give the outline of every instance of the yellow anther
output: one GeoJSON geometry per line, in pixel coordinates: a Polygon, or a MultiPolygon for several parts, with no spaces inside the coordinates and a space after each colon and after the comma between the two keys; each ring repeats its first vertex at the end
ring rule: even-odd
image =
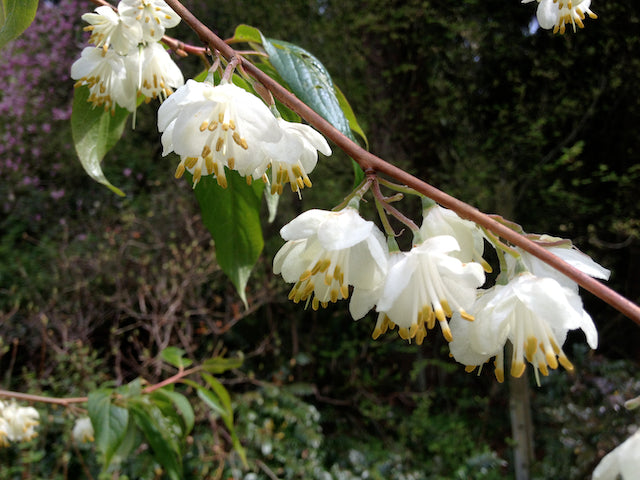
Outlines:
{"type": "Polygon", "coordinates": [[[421,324],[418,329],[415,339],[418,345],[422,345],[423,342],[427,335],[427,332],[424,326],[424,324],[421,324]]]}
{"type": "Polygon", "coordinates": [[[331,302],[334,303],[339,299],[340,293],[337,289],[332,289],[330,294],[331,298],[331,302]]]}
{"type": "Polygon", "coordinates": [[[228,167],[233,170],[235,166],[235,159],[234,157],[230,157],[229,159],[228,157],[227,163],[228,167]]]}
{"type": "Polygon", "coordinates": [[[536,338],[532,336],[531,336],[526,340],[525,345],[525,355],[527,359],[529,362],[533,362],[533,357],[538,347],[536,338]]]}
{"type": "Polygon", "coordinates": [[[293,166],[292,166],[291,170],[295,177],[299,177],[303,176],[302,171],[299,165],[295,165],[293,166]]]}
{"type": "Polygon", "coordinates": [[[224,139],[221,137],[219,137],[216,143],[216,151],[220,152],[222,148],[224,145],[224,139]]]}
{"type": "Polygon", "coordinates": [[[408,329],[404,327],[400,328],[399,329],[398,334],[401,338],[405,340],[409,340],[411,337],[408,329]]]}
{"type": "Polygon", "coordinates": [[[564,354],[561,354],[559,357],[560,364],[568,371],[570,372],[574,370],[574,366],[564,354]]]}
{"type": "Polygon", "coordinates": [[[435,311],[435,316],[440,322],[444,322],[446,321],[446,317],[444,312],[442,308],[439,306],[438,306],[435,311]]]}
{"type": "Polygon", "coordinates": [[[520,378],[524,373],[526,367],[524,363],[520,360],[517,360],[512,363],[511,370],[511,374],[513,377],[520,378]]]}
{"type": "Polygon", "coordinates": [[[229,127],[233,130],[237,129],[236,128],[236,124],[234,120],[232,119],[230,119],[229,122],[229,127]]]}
{"type": "Polygon", "coordinates": [[[219,174],[219,167],[218,163],[213,162],[213,170],[215,175],[218,176],[219,174]]]}
{"type": "Polygon", "coordinates": [[[500,383],[504,383],[504,372],[502,369],[496,368],[494,373],[498,382],[500,383]]]}
{"type": "Polygon", "coordinates": [[[203,121],[198,129],[202,132],[208,128],[209,123],[207,121],[203,121]]]}
{"type": "Polygon", "coordinates": [[[196,164],[198,160],[198,158],[196,157],[187,157],[184,162],[187,168],[188,169],[189,169],[193,168],[196,164]]]}
{"type": "Polygon", "coordinates": [[[416,335],[419,327],[417,323],[413,323],[415,324],[412,324],[409,330],[409,332],[410,338],[414,338],[416,335]]]}
{"type": "Polygon", "coordinates": [[[314,289],[314,285],[312,282],[308,282],[308,283],[305,288],[304,288],[302,293],[301,298],[304,299],[308,298],[310,296],[314,289]]]}
{"type": "Polygon", "coordinates": [[[539,362],[538,367],[541,372],[544,376],[548,376],[549,374],[549,372],[546,363],[542,362],[539,362]]]}
{"type": "Polygon", "coordinates": [[[314,297],[312,301],[312,309],[315,311],[317,311],[319,308],[320,303],[317,297],[314,297]]]}
{"type": "Polygon", "coordinates": [[[218,115],[218,119],[219,123],[224,123],[224,113],[222,112],[221,111],[218,115]]]}
{"type": "Polygon", "coordinates": [[[198,167],[194,170],[193,175],[193,188],[195,188],[195,187],[200,180],[201,178],[201,169],[202,168],[198,167]]]}
{"type": "Polygon", "coordinates": [[[211,154],[211,148],[207,145],[205,145],[202,150],[201,155],[204,159],[205,158],[211,154]]]}
{"type": "Polygon", "coordinates": [[[303,282],[309,279],[312,275],[312,271],[308,270],[306,270],[300,275],[299,280],[301,282],[303,282]]]}
{"type": "Polygon", "coordinates": [[[308,177],[308,176],[305,175],[303,178],[304,184],[309,188],[313,187],[312,186],[312,183],[308,177]]]}
{"type": "Polygon", "coordinates": [[[224,176],[224,172],[220,172],[223,174],[219,176],[217,176],[217,182],[219,186],[226,189],[228,185],[228,183],[226,177],[224,176]]]}
{"type": "Polygon", "coordinates": [[[177,179],[182,177],[185,171],[185,167],[183,163],[181,162],[176,169],[175,174],[175,178],[177,179]]]}
{"type": "Polygon", "coordinates": [[[459,312],[461,316],[463,319],[468,321],[471,322],[475,320],[475,318],[473,315],[469,314],[465,311],[462,309],[460,309],[459,312]]]}
{"type": "Polygon", "coordinates": [[[473,372],[476,368],[476,366],[474,365],[469,365],[465,366],[465,372],[469,373],[473,372]]]}
{"type": "Polygon", "coordinates": [[[453,338],[450,328],[447,322],[446,321],[444,322],[440,322],[440,326],[444,337],[447,341],[448,342],[452,342],[453,338]]]}
{"type": "Polygon", "coordinates": [[[349,297],[349,290],[348,285],[344,284],[342,284],[340,288],[340,292],[343,298],[346,299],[349,297]]]}
{"type": "Polygon", "coordinates": [[[213,157],[210,155],[209,155],[205,157],[205,167],[206,165],[207,172],[209,175],[213,173],[214,171],[214,167],[215,165],[213,161],[213,157]]]}
{"type": "Polygon", "coordinates": [[[221,127],[224,131],[228,131],[230,127],[230,125],[226,123],[223,123],[221,127]]]}
{"type": "Polygon", "coordinates": [[[329,286],[332,284],[333,280],[333,276],[329,274],[326,274],[324,277],[324,284],[328,286],[329,286]]]}
{"type": "Polygon", "coordinates": [[[208,124],[208,130],[212,132],[213,131],[217,128],[218,125],[217,122],[213,121],[208,124]]]}
{"type": "Polygon", "coordinates": [[[452,315],[452,311],[447,301],[446,300],[442,300],[441,303],[442,308],[443,308],[445,313],[447,317],[451,317],[452,315]]]}
{"type": "Polygon", "coordinates": [[[556,356],[553,351],[546,351],[545,354],[545,358],[547,363],[551,369],[556,369],[558,366],[558,364],[556,356]]]}
{"type": "Polygon", "coordinates": [[[299,177],[297,178],[296,179],[296,183],[298,187],[298,188],[303,189],[305,185],[303,179],[299,177]]]}

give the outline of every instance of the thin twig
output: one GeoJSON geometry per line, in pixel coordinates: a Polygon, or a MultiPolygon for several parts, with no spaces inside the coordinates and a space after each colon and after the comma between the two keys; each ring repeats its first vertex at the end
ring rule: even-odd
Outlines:
{"type": "MultiPolygon", "coordinates": [[[[479,210],[413,176],[369,152],[348,138],[316,112],[245,58],[240,57],[245,70],[272,92],[274,96],[331,140],[356,161],[365,171],[370,169],[376,172],[384,174],[408,186],[430,198],[445,207],[454,211],[461,217],[472,221],[482,226],[547,263],[640,325],[640,307],[600,282],[570,265],[544,248],[497,222],[479,210]]],[[[236,51],[216,35],[177,0],[165,0],[168,5],[193,29],[203,43],[217,50],[228,60],[236,56],[236,51]]]]}

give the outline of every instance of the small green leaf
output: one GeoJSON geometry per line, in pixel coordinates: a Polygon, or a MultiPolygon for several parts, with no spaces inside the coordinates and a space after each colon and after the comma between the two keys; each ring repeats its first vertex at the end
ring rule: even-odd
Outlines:
{"type": "Polygon", "coordinates": [[[369,147],[368,140],[364,131],[359,124],[355,115],[348,101],[338,86],[334,85],[334,90],[338,101],[341,108],[349,123],[351,130],[359,135],[362,139],[365,147],[368,151],[369,147]]]}
{"type": "Polygon", "coordinates": [[[23,31],[27,29],[34,20],[38,5],[38,0],[0,0],[0,49],[10,41],[19,36],[23,31]]]}
{"type": "Polygon", "coordinates": [[[111,184],[103,174],[100,164],[105,155],[117,142],[121,138],[127,118],[130,112],[123,108],[117,106],[113,115],[101,108],[95,108],[87,100],[89,96],[89,87],[84,86],[75,88],[71,119],[72,135],[76,151],[83,167],[89,176],[98,182],[106,186],[119,196],[125,195],[121,190],[111,184]]]}
{"type": "Polygon", "coordinates": [[[215,414],[221,417],[225,421],[225,425],[227,424],[227,420],[228,414],[225,409],[220,399],[212,392],[208,390],[202,389],[198,389],[197,395],[215,414]]]}
{"type": "Polygon", "coordinates": [[[88,410],[91,421],[94,428],[96,445],[102,454],[104,467],[107,467],[110,463],[114,454],[118,449],[123,440],[127,430],[128,418],[128,413],[127,409],[111,404],[111,395],[112,391],[108,389],[102,389],[90,393],[88,397],[88,410]]]}
{"type": "Polygon", "coordinates": [[[348,119],[341,107],[332,79],[323,64],[312,54],[298,46],[280,40],[268,39],[262,36],[262,45],[269,56],[269,60],[278,73],[284,80],[294,94],[346,136],[355,141],[348,119]]]}
{"type": "Polygon", "coordinates": [[[189,359],[183,358],[186,352],[178,347],[168,347],[161,351],[160,355],[162,360],[178,368],[184,368],[190,366],[193,362],[189,359]]]}
{"type": "Polygon", "coordinates": [[[202,367],[206,372],[213,374],[217,374],[222,373],[229,370],[241,367],[243,362],[243,356],[233,357],[219,357],[221,356],[208,359],[203,362],[202,367]]]}
{"type": "Polygon", "coordinates": [[[203,176],[194,191],[200,206],[203,222],[212,235],[215,244],[217,261],[221,268],[233,283],[246,308],[247,304],[245,289],[251,272],[263,248],[264,244],[260,220],[260,208],[264,183],[260,180],[247,185],[245,178],[234,171],[227,171],[226,176],[229,186],[225,189],[219,186],[213,176],[203,176]]]}
{"type": "Polygon", "coordinates": [[[235,35],[231,38],[231,42],[240,42],[253,43],[260,44],[262,35],[260,31],[254,27],[245,24],[241,24],[236,27],[234,34],[235,35]]]}
{"type": "Polygon", "coordinates": [[[206,381],[220,400],[226,414],[223,418],[227,427],[231,430],[233,427],[233,411],[229,394],[228,392],[221,382],[214,377],[206,373],[202,373],[202,378],[206,381]]]}
{"type": "Polygon", "coordinates": [[[184,435],[187,435],[193,428],[195,420],[195,415],[192,407],[187,398],[182,394],[162,388],[153,392],[152,394],[152,398],[162,398],[174,405],[183,420],[185,429],[183,429],[184,435]]]}

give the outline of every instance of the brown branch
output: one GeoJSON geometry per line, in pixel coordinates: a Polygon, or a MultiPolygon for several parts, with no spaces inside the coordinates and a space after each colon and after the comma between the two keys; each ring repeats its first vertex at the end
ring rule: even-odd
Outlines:
{"type": "MultiPolygon", "coordinates": [[[[348,138],[294,95],[243,57],[239,57],[244,70],[271,91],[274,96],[331,140],[350,156],[366,171],[370,169],[389,176],[425,195],[445,207],[455,211],[461,217],[475,222],[542,260],[564,274],[635,322],[640,325],[640,307],[600,282],[568,264],[542,247],[494,220],[477,209],[415,177],[369,152],[348,138]]],[[[168,5],[192,28],[204,44],[209,45],[212,50],[216,50],[228,60],[237,55],[236,51],[216,35],[177,0],[165,0],[168,5]]]]}

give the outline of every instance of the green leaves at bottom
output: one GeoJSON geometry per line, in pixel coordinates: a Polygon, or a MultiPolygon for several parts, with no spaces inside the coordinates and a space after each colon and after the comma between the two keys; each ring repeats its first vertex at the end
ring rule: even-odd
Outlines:
{"type": "Polygon", "coordinates": [[[200,206],[203,222],[212,235],[215,244],[217,261],[221,268],[233,283],[246,308],[247,302],[245,289],[251,272],[263,248],[264,243],[260,221],[260,208],[264,183],[260,181],[254,181],[251,185],[247,185],[245,178],[234,171],[226,171],[228,185],[226,189],[219,186],[213,176],[202,177],[194,191],[200,206]]]}
{"type": "Polygon", "coordinates": [[[124,438],[127,431],[127,426],[129,418],[129,413],[127,409],[114,405],[111,400],[112,390],[104,389],[89,393],[88,399],[88,411],[94,430],[95,441],[98,449],[102,455],[102,462],[105,467],[110,464],[115,452],[117,451],[124,438]]]}
{"type": "Polygon", "coordinates": [[[101,162],[105,155],[117,142],[121,138],[129,111],[117,106],[113,114],[101,108],[95,108],[88,100],[90,94],[88,86],[75,88],[71,119],[72,135],[76,151],[83,167],[89,176],[98,182],[106,186],[120,197],[125,195],[121,190],[111,184],[106,178],[101,169],[101,162]]]}

